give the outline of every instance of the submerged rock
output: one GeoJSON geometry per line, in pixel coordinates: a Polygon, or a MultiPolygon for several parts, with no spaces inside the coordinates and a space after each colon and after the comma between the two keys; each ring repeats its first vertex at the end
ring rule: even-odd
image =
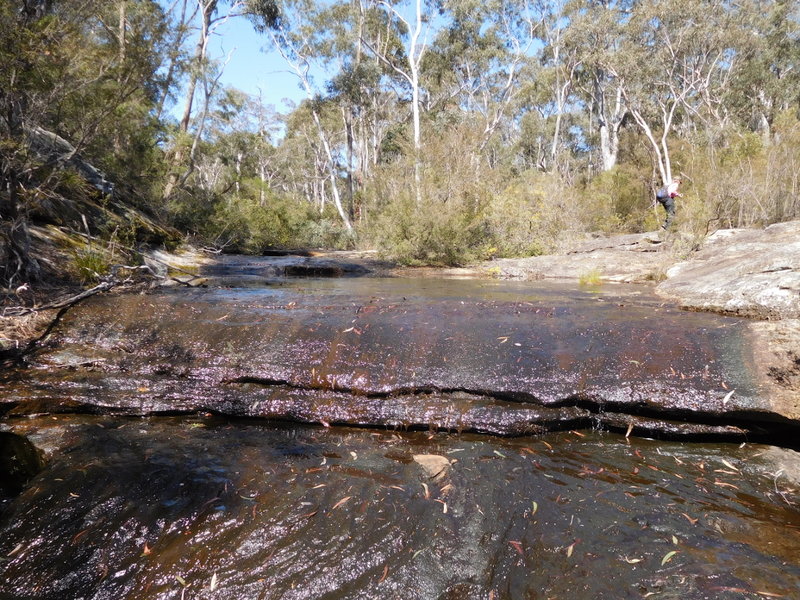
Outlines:
{"type": "Polygon", "coordinates": [[[43,469],[44,464],[41,454],[33,444],[26,438],[7,431],[0,431],[0,496],[14,496],[20,493],[28,481],[43,469]]]}
{"type": "Polygon", "coordinates": [[[677,311],[635,286],[592,291],[545,283],[382,279],[347,279],[288,280],[259,288],[174,290],[156,294],[97,299],[70,312],[57,333],[58,345],[37,355],[35,366],[0,387],[9,414],[76,411],[152,414],[201,412],[343,425],[481,432],[503,435],[526,435],[551,430],[598,427],[644,435],[782,440],[797,426],[797,417],[784,415],[766,397],[753,370],[754,360],[747,350],[749,322],[734,318],[677,311]]]}
{"type": "Polygon", "coordinates": [[[417,454],[413,456],[413,461],[420,465],[427,478],[437,481],[446,477],[450,469],[450,462],[448,458],[440,455],[422,454],[417,454]]]}

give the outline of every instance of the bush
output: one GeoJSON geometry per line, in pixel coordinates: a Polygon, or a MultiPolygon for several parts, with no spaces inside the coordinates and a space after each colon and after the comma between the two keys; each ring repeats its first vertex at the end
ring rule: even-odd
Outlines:
{"type": "Polygon", "coordinates": [[[573,191],[561,181],[558,175],[527,171],[510,183],[492,199],[487,210],[487,218],[492,239],[499,249],[499,256],[531,256],[555,251],[577,231],[582,229],[581,209],[573,191]]]}
{"type": "Polygon", "coordinates": [[[652,193],[649,182],[640,174],[632,169],[618,166],[610,171],[601,173],[589,182],[583,192],[585,208],[585,225],[588,230],[608,233],[625,232],[639,232],[653,229],[655,226],[652,207],[652,193]]]}
{"type": "Polygon", "coordinates": [[[460,266],[475,261],[486,241],[486,227],[480,213],[458,202],[436,202],[424,201],[418,206],[411,192],[396,199],[387,206],[377,219],[371,234],[376,242],[382,256],[406,265],[460,266]]]}

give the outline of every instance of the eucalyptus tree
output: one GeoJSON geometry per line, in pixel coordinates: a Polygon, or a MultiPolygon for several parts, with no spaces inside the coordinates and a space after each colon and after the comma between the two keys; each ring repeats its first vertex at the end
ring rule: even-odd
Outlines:
{"type": "Polygon", "coordinates": [[[267,25],[261,20],[256,21],[258,29],[267,35],[288,66],[297,77],[299,83],[306,95],[306,105],[309,109],[317,134],[317,138],[325,156],[327,177],[334,206],[346,230],[351,233],[353,229],[351,221],[343,205],[340,191],[339,170],[336,149],[332,142],[330,133],[323,124],[320,112],[324,94],[316,86],[312,73],[314,69],[322,69],[331,40],[325,22],[327,15],[325,8],[312,0],[288,0],[281,5],[280,18],[267,25]]]}
{"type": "Polygon", "coordinates": [[[633,0],[577,0],[568,7],[570,20],[569,39],[576,49],[580,60],[575,85],[576,91],[589,112],[590,118],[588,136],[597,139],[596,145],[600,155],[599,163],[601,171],[609,171],[617,165],[621,129],[628,111],[623,96],[622,80],[617,73],[616,67],[619,62],[626,33],[626,24],[633,6],[633,0]],[[593,131],[596,123],[597,133],[593,131]]]}
{"type": "Polygon", "coordinates": [[[655,165],[664,184],[671,181],[673,168],[668,137],[676,133],[679,124],[685,130],[704,123],[711,116],[719,119],[726,107],[721,102],[723,91],[729,83],[727,76],[739,58],[731,50],[731,36],[736,30],[728,3],[724,0],[646,0],[635,5],[626,27],[627,36],[618,55],[620,59],[613,69],[613,75],[622,82],[622,93],[631,115],[645,136],[653,153],[655,165]]]}
{"type": "Polygon", "coordinates": [[[539,74],[548,80],[551,96],[548,104],[553,117],[552,136],[549,153],[549,167],[554,170],[557,166],[557,158],[562,142],[562,123],[570,101],[577,70],[582,63],[577,46],[568,39],[568,33],[580,33],[569,27],[569,17],[565,10],[566,0],[536,0],[536,10],[541,21],[540,38],[543,45],[540,52],[540,60],[545,69],[539,74]]]}
{"type": "Polygon", "coordinates": [[[385,14],[386,30],[389,35],[395,31],[400,32],[401,49],[393,44],[381,47],[363,37],[363,42],[372,54],[393,72],[405,80],[411,90],[411,112],[413,132],[414,162],[414,187],[417,204],[421,203],[421,153],[422,149],[421,122],[422,86],[421,81],[423,60],[428,50],[432,32],[433,8],[422,0],[400,0],[399,2],[386,0],[360,0],[366,2],[366,10],[376,10],[385,14]]]}
{"type": "Polygon", "coordinates": [[[492,0],[485,2],[474,0],[447,0],[441,4],[441,13],[446,23],[439,31],[425,63],[426,77],[430,87],[429,96],[435,98],[434,104],[442,106],[456,104],[460,109],[464,119],[479,122],[479,141],[475,149],[476,157],[481,155],[501,125],[513,117],[510,113],[520,88],[520,74],[523,67],[530,60],[532,50],[541,21],[528,0],[492,0]]]}
{"type": "Polygon", "coordinates": [[[172,152],[167,179],[165,183],[162,195],[164,199],[169,199],[177,184],[184,184],[194,169],[193,157],[203,131],[211,94],[216,90],[221,74],[220,65],[212,65],[208,60],[208,47],[211,37],[220,26],[230,19],[245,16],[248,12],[249,6],[247,0],[184,0],[193,4],[192,10],[187,13],[184,2],[182,16],[194,23],[197,33],[193,54],[187,65],[189,77],[184,96],[184,107],[178,125],[178,135],[172,152]],[[187,145],[180,138],[188,133],[191,123],[198,83],[203,86],[204,101],[200,111],[196,117],[195,130],[188,152],[189,160],[187,165],[183,164],[187,153],[187,145]],[[228,10],[219,11],[224,5],[228,10]]]}
{"type": "Polygon", "coordinates": [[[737,45],[741,58],[737,75],[724,99],[725,106],[735,114],[740,124],[751,127],[760,132],[766,144],[771,144],[773,124],[778,115],[797,105],[800,98],[800,6],[795,0],[750,0],[737,4],[737,10],[740,17],[737,45]]]}

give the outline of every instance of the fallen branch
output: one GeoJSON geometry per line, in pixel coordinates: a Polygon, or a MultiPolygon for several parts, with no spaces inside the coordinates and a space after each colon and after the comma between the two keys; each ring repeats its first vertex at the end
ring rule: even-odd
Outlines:
{"type": "Polygon", "coordinates": [[[19,318],[49,310],[58,310],[54,317],[48,324],[40,335],[30,339],[22,346],[18,344],[15,348],[0,350],[0,359],[19,359],[34,350],[37,345],[50,334],[69,309],[86,299],[100,293],[108,291],[120,285],[132,282],[130,278],[122,279],[118,278],[118,272],[123,269],[134,271],[147,271],[156,278],[159,277],[146,265],[139,266],[113,265],[110,274],[104,277],[100,283],[89,289],[67,298],[51,302],[40,306],[26,307],[19,306],[6,308],[3,312],[2,318],[19,318]]]}
{"type": "Polygon", "coordinates": [[[144,270],[150,272],[154,277],[159,278],[147,265],[138,266],[114,265],[111,268],[111,274],[107,276],[97,285],[74,296],[39,306],[27,307],[19,306],[6,308],[3,312],[3,317],[19,317],[39,312],[45,310],[49,310],[72,306],[87,298],[102,292],[107,291],[117,286],[130,282],[130,279],[120,280],[117,275],[120,269],[135,270],[144,270]]]}

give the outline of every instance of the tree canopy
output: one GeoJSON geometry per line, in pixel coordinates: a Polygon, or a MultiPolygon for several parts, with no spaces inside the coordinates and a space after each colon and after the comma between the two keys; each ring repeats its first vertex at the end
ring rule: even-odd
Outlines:
{"type": "MultiPolygon", "coordinates": [[[[591,231],[641,231],[653,228],[660,217],[652,206],[653,191],[679,173],[686,183],[678,227],[693,235],[718,227],[762,225],[800,217],[797,182],[800,115],[798,3],[788,0],[488,0],[170,0],[0,0],[0,199],[6,282],[34,277],[35,265],[25,264],[26,224],[48,219],[64,226],[80,226],[47,214],[47,203],[78,194],[69,157],[42,151],[37,131],[57,136],[114,184],[114,193],[210,247],[232,251],[260,252],[269,248],[297,246],[370,247],[410,264],[460,264],[476,258],[552,251],[569,238],[591,231]],[[278,51],[305,91],[305,99],[285,115],[260,99],[221,85],[226,60],[209,57],[208,40],[231,18],[249,22],[261,34],[266,50],[278,51]]],[[[100,202],[110,190],[82,190],[100,202]]]]}

